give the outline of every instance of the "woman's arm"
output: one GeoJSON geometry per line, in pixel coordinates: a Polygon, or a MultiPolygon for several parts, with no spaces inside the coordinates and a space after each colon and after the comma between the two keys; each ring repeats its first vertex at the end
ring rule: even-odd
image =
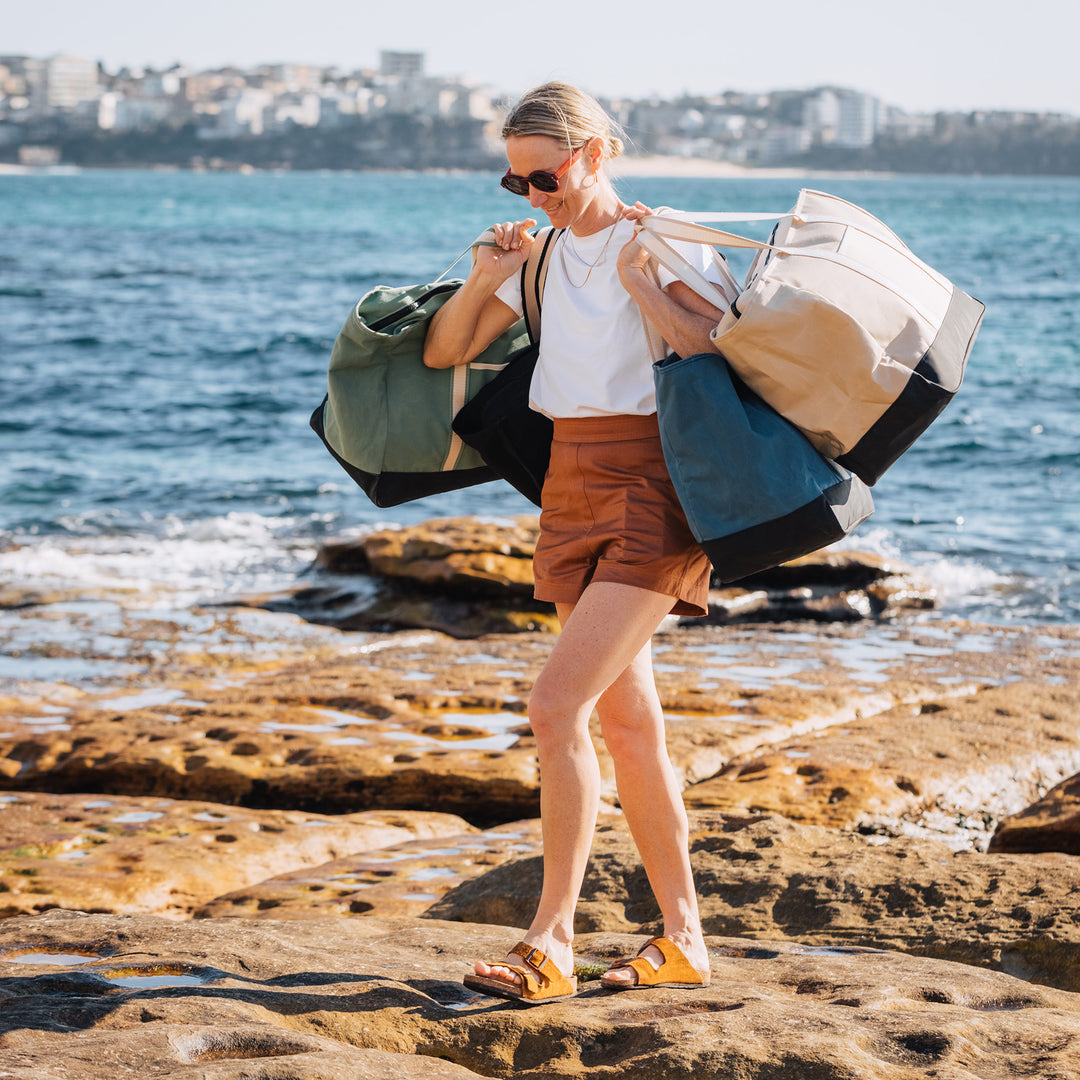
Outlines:
{"type": "Polygon", "coordinates": [[[451,367],[470,362],[519,319],[517,313],[495,295],[496,290],[524,265],[535,239],[526,231],[537,223],[534,219],[517,222],[507,222],[494,226],[497,247],[479,247],[475,264],[463,285],[432,317],[426,335],[423,358],[427,366],[437,368],[451,367]]]}
{"type": "MultiPolygon", "coordinates": [[[[684,356],[716,351],[710,335],[724,313],[698,294],[683,282],[675,280],[663,290],[647,270],[650,255],[632,239],[620,252],[618,263],[620,280],[643,313],[677,355],[684,356]]],[[[635,221],[652,212],[646,207],[638,203],[625,214],[627,218],[635,221]]]]}

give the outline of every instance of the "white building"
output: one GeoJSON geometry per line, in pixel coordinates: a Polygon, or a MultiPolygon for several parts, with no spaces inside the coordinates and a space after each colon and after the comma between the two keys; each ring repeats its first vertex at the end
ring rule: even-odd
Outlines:
{"type": "Polygon", "coordinates": [[[811,135],[814,143],[829,144],[835,141],[840,123],[840,99],[834,91],[825,88],[804,101],[802,122],[804,127],[811,135]]]}
{"type": "Polygon", "coordinates": [[[154,128],[175,116],[176,110],[174,99],[159,97],[150,98],[125,95],[112,90],[103,94],[98,102],[97,121],[99,127],[106,130],[123,131],[154,128]]]}
{"type": "Polygon", "coordinates": [[[391,113],[443,118],[492,120],[495,115],[491,94],[480,88],[457,80],[433,77],[429,78],[379,79],[378,92],[373,102],[377,109],[391,113]]]}
{"type": "Polygon", "coordinates": [[[362,86],[343,90],[333,86],[324,87],[321,95],[320,116],[319,124],[332,125],[338,123],[342,118],[366,115],[374,109],[375,93],[370,87],[362,86]]]}
{"type": "Polygon", "coordinates": [[[320,95],[315,93],[281,95],[273,103],[271,125],[278,129],[287,128],[290,124],[305,127],[314,127],[320,123],[321,101],[320,95]]]}
{"type": "Polygon", "coordinates": [[[880,131],[899,139],[911,139],[933,135],[935,120],[933,114],[909,114],[895,107],[891,107],[884,110],[880,131]]]}
{"type": "Polygon", "coordinates": [[[72,109],[84,102],[96,100],[100,95],[98,65],[94,61],[68,55],[60,54],[46,60],[42,74],[43,78],[44,104],[48,109],[72,109]]]}
{"type": "Polygon", "coordinates": [[[379,74],[384,77],[409,79],[422,78],[424,74],[425,56],[424,52],[403,52],[388,50],[381,50],[380,55],[379,74]]]}
{"type": "Polygon", "coordinates": [[[759,163],[777,162],[799,157],[810,149],[812,141],[811,133],[804,127],[774,125],[747,141],[748,158],[759,163]]]}
{"type": "Polygon", "coordinates": [[[166,98],[179,96],[183,88],[184,70],[180,68],[174,68],[163,72],[150,71],[145,74],[141,81],[141,96],[146,97],[157,97],[166,98]]]}
{"type": "Polygon", "coordinates": [[[260,135],[265,132],[267,112],[273,108],[274,96],[270,91],[251,88],[228,94],[219,104],[214,124],[199,129],[200,136],[227,138],[245,135],[260,135]]]}
{"type": "Polygon", "coordinates": [[[802,125],[810,134],[814,143],[849,148],[865,148],[872,144],[883,123],[884,111],[882,104],[871,95],[848,90],[836,90],[825,88],[806,98],[803,107],[802,125]]]}
{"type": "Polygon", "coordinates": [[[840,100],[839,122],[835,142],[837,146],[848,148],[865,148],[873,143],[879,128],[881,105],[878,99],[868,94],[851,92],[841,95],[840,100]]]}

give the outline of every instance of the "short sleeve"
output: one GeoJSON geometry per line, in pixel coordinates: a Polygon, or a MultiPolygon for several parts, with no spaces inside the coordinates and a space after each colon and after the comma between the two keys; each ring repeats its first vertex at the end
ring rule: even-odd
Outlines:
{"type": "Polygon", "coordinates": [[[497,289],[494,295],[514,311],[518,317],[522,317],[523,313],[522,292],[522,275],[524,271],[524,266],[520,272],[510,275],[497,289]]]}

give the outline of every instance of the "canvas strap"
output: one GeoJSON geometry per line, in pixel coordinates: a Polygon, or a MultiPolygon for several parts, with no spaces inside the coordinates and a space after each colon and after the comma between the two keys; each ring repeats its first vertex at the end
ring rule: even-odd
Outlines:
{"type": "MultiPolygon", "coordinates": [[[[555,242],[564,230],[556,230],[549,225],[538,231],[523,270],[522,279],[522,296],[525,322],[530,339],[534,344],[539,341],[541,318],[542,297],[549,264],[549,256],[555,242]]],[[[451,405],[453,417],[467,403],[468,369],[474,364],[461,364],[452,369],[451,405]]],[[[487,229],[436,279],[436,283],[442,280],[467,253],[471,252],[474,265],[477,248],[481,246],[496,246],[493,229],[487,229]]],[[[444,472],[454,468],[464,445],[459,435],[451,429],[450,444],[442,466],[444,472]]]]}
{"type": "Polygon", "coordinates": [[[525,264],[521,283],[524,316],[531,343],[539,343],[540,335],[542,298],[554,245],[566,230],[556,230],[551,226],[546,226],[535,233],[535,241],[525,264]]]}
{"type": "MultiPolygon", "coordinates": [[[[716,304],[716,289],[666,242],[665,238],[706,244],[718,247],[751,249],[774,252],[788,256],[821,259],[846,268],[889,290],[931,325],[934,321],[908,291],[862,263],[839,252],[789,247],[767,243],[698,224],[702,220],[797,220],[802,223],[824,223],[839,224],[882,240],[888,239],[885,235],[831,219],[807,216],[796,217],[790,213],[778,216],[730,214],[719,212],[680,212],[676,214],[652,215],[637,222],[636,241],[663,265],[706,299],[716,304]]],[[[890,248],[905,256],[932,281],[951,295],[952,285],[929,269],[893,237],[890,248]]]]}

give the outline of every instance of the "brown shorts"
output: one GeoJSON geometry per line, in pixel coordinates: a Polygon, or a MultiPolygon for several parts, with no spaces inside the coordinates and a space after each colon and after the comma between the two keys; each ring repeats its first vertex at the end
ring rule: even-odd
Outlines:
{"type": "Polygon", "coordinates": [[[706,615],[708,608],[709,561],[691,534],[670,479],[663,456],[656,415],[644,416],[604,416],[555,420],[550,464],[542,492],[541,530],[533,561],[536,599],[557,603],[575,603],[593,580],[631,585],[675,598],[672,615],[706,615]]]}

